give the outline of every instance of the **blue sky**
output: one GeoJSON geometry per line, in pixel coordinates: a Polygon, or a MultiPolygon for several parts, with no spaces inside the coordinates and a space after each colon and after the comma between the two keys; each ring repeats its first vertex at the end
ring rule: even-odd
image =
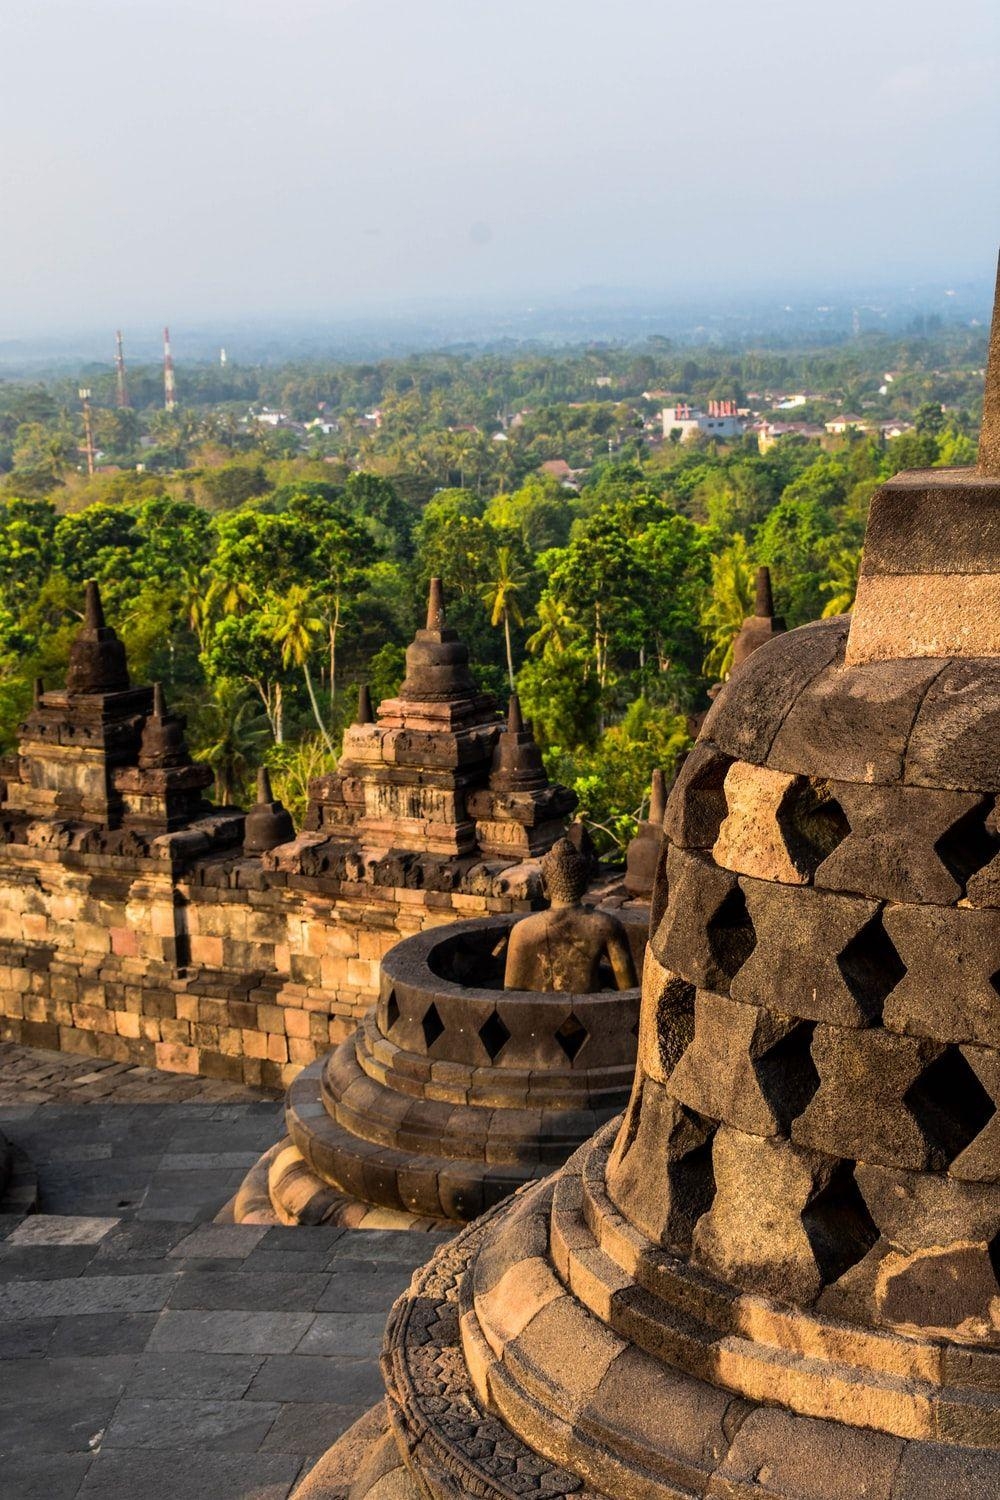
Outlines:
{"type": "Polygon", "coordinates": [[[987,276],[1000,238],[1000,5],[992,0],[841,0],[829,7],[802,0],[633,0],[629,6],[588,0],[132,0],[11,0],[0,14],[0,335],[131,320],[370,310],[407,298],[534,298],[595,284],[710,295],[713,288],[795,286],[820,280],[987,276]]]}

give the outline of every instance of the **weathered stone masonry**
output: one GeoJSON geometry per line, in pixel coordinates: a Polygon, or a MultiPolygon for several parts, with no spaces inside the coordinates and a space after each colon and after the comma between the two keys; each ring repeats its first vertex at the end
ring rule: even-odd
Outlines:
{"type": "Polygon", "coordinates": [[[181,719],[169,713],[159,690],[131,687],[121,644],[104,621],[96,588],[89,587],[86,620],[74,646],[65,692],[36,692],[35,706],[21,729],[19,755],[0,766],[0,1035],[3,1039],[253,1084],[282,1088],[306,1065],[344,1039],[378,996],[380,959],[399,939],[457,918],[530,911],[541,900],[536,858],[557,836],[574,799],[539,776],[511,779],[510,750],[531,740],[514,707],[508,730],[471,682],[466,649],[444,622],[439,589],[433,590],[428,622],[408,652],[408,677],[397,699],[382,705],[376,723],[364,705],[346,737],[342,771],[315,784],[305,832],[271,849],[260,845],[289,831],[266,786],[249,816],[201,800],[211,774],[189,759],[181,719]]]}

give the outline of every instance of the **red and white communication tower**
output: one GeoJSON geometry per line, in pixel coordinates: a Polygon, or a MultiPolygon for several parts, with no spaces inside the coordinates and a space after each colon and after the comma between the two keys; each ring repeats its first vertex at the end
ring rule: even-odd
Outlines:
{"type": "Polygon", "coordinates": [[[129,408],[131,404],[128,395],[126,380],[126,373],[123,349],[123,338],[121,330],[117,330],[115,337],[116,400],[118,408],[129,408]]]}
{"type": "Polygon", "coordinates": [[[176,389],[173,363],[171,350],[169,328],[165,326],[163,331],[164,341],[164,387],[165,409],[169,411],[174,409],[176,405],[176,389]]]}

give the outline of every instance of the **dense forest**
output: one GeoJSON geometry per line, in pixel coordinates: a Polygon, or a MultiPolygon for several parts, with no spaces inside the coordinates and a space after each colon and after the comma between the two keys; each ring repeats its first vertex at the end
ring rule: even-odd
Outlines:
{"type": "Polygon", "coordinates": [[[673,350],[661,340],[644,349],[424,356],[369,366],[181,370],[179,406],[166,412],[156,371],[129,372],[130,407],[116,406],[113,373],[86,371],[95,473],[89,475],[79,397],[69,383],[0,384],[0,742],[9,751],[37,679],[59,683],[89,577],[100,581],[108,617],[125,640],[135,680],[163,682],[170,702],[188,714],[191,749],[213,767],[219,800],[245,801],[256,764],[267,761],[283,799],[301,816],[309,778],[331,767],[362,680],[377,699],[395,690],[431,574],[443,576],[450,620],[467,639],[481,685],[502,698],[515,682],[555,777],[571,784],[606,848],[630,836],[654,765],[669,769],[688,742],[687,715],[705,705],[708,686],[727,675],[732,637],[751,607],[755,565],[771,565],[778,607],[791,626],[851,607],[868,502],[876,484],[903,468],[972,463],[985,336],[978,329],[891,341],[864,338],[821,350],[736,352],[673,350]],[[842,411],[908,419],[909,430],[888,442],[877,431],[816,440],[791,434],[762,452],[752,433],[733,443],[663,441],[656,415],[665,399],[734,400],[766,416],[789,390],[806,393],[803,412],[814,421],[842,411]],[[572,485],[539,467],[557,458],[574,470],[572,485]]]}

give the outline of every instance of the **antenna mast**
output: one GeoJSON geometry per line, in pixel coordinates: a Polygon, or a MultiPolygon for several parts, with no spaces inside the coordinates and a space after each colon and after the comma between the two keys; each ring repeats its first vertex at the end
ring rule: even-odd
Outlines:
{"type": "Polygon", "coordinates": [[[131,404],[129,399],[126,382],[126,373],[123,349],[123,338],[121,330],[117,330],[115,337],[116,352],[115,357],[117,407],[122,408],[129,408],[131,404]]]}
{"type": "Polygon", "coordinates": [[[165,326],[163,331],[164,341],[164,402],[166,410],[171,411],[176,407],[176,390],[173,363],[171,349],[169,328],[165,326]]]}
{"type": "Polygon", "coordinates": [[[95,470],[95,459],[90,402],[91,392],[90,388],[79,388],[79,396],[82,404],[82,408],[85,439],[83,450],[86,455],[88,476],[93,477],[95,470]]]}

